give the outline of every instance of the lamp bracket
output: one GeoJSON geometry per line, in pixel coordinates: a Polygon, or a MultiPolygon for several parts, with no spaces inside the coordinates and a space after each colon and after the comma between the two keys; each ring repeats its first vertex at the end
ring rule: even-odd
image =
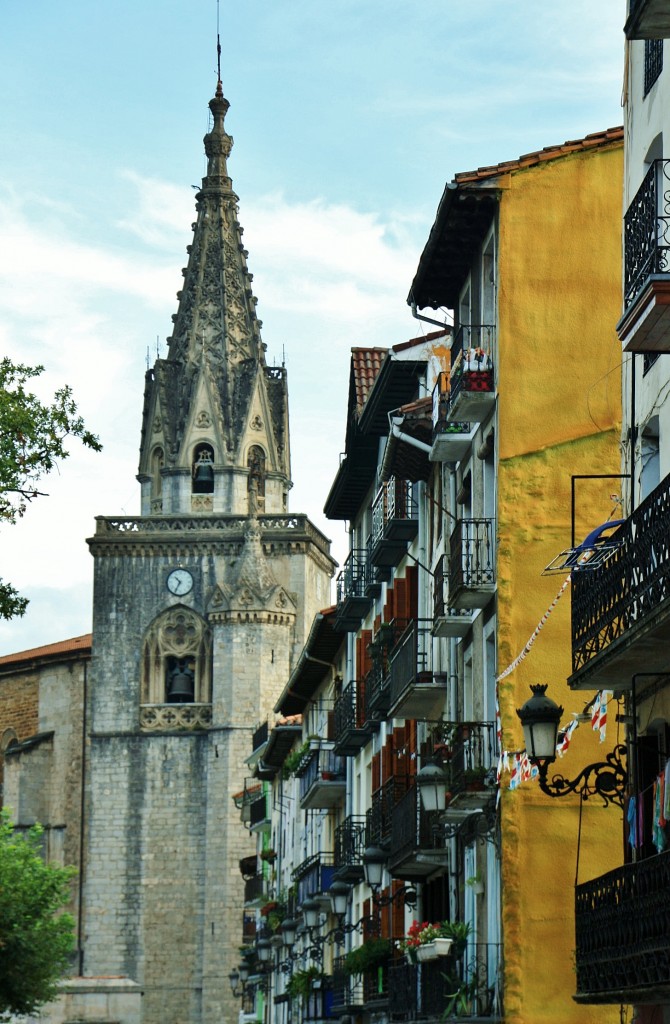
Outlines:
{"type": "Polygon", "coordinates": [[[540,760],[536,761],[539,771],[539,786],[544,793],[552,797],[561,797],[573,793],[579,794],[584,800],[596,796],[603,800],[604,807],[613,802],[623,808],[625,793],[628,782],[628,774],[622,759],[626,756],[626,746],[619,743],[606,757],[604,761],[588,764],[572,781],[559,774],[554,775],[548,781],[548,770],[552,760],[540,760]]]}

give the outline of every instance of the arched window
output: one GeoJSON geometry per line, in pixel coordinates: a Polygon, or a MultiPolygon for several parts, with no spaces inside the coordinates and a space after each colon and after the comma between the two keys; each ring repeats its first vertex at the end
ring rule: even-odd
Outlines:
{"type": "Polygon", "coordinates": [[[169,610],[154,620],[145,637],[143,650],[142,665],[141,700],[143,704],[174,704],[207,703],[211,702],[211,636],[206,622],[198,615],[189,609],[178,606],[169,610]]]}
{"type": "Polygon", "coordinates": [[[164,465],[164,453],[162,447],[157,447],[152,451],[151,462],[152,492],[152,498],[160,498],[162,491],[162,480],[161,471],[164,465]]]}
{"type": "Polygon", "coordinates": [[[207,443],[201,443],[195,446],[192,467],[192,493],[197,494],[211,494],[214,490],[214,451],[211,445],[207,443]]]}
{"type": "Polygon", "coordinates": [[[266,456],[262,447],[258,445],[253,445],[249,448],[247,460],[247,466],[249,471],[248,480],[248,489],[250,492],[255,481],[256,498],[259,511],[263,511],[265,506],[265,487],[266,465],[266,456]]]}

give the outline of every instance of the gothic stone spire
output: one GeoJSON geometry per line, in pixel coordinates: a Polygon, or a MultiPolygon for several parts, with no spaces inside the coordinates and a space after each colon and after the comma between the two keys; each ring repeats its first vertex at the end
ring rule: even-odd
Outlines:
{"type": "Polygon", "coordinates": [[[214,122],[204,141],[208,169],[196,198],[197,215],[177,313],[166,359],[158,359],[147,375],[139,475],[143,488],[142,514],[211,511],[246,514],[248,507],[248,478],[252,474],[258,482],[259,512],[284,512],[290,477],[288,434],[288,404],[285,369],[267,367],[256,309],[237,212],[238,200],[226,167],[234,140],[225,130],[225,117],[229,107],[220,83],[209,105],[214,122]],[[196,462],[205,450],[215,466],[212,492],[196,487],[196,462]]]}

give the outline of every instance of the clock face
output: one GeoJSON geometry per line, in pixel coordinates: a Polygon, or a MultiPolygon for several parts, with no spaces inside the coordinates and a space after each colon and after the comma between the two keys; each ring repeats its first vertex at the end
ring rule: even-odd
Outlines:
{"type": "Polygon", "coordinates": [[[191,590],[193,586],[193,578],[191,574],[188,570],[182,568],[178,568],[171,571],[167,578],[167,588],[173,595],[180,596],[188,594],[191,590]]]}

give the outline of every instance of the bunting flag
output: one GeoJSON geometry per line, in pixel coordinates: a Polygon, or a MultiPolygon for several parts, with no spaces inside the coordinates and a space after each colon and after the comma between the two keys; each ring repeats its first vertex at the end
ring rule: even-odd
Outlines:
{"type": "Polygon", "coordinates": [[[591,717],[591,723],[593,731],[598,731],[600,735],[600,742],[604,741],[606,737],[607,713],[607,705],[609,696],[611,696],[611,691],[602,690],[597,694],[592,706],[591,717]]]}
{"type": "Polygon", "coordinates": [[[565,754],[570,744],[573,733],[579,725],[579,719],[575,717],[559,735],[556,751],[558,756],[561,757],[565,754]]]}

